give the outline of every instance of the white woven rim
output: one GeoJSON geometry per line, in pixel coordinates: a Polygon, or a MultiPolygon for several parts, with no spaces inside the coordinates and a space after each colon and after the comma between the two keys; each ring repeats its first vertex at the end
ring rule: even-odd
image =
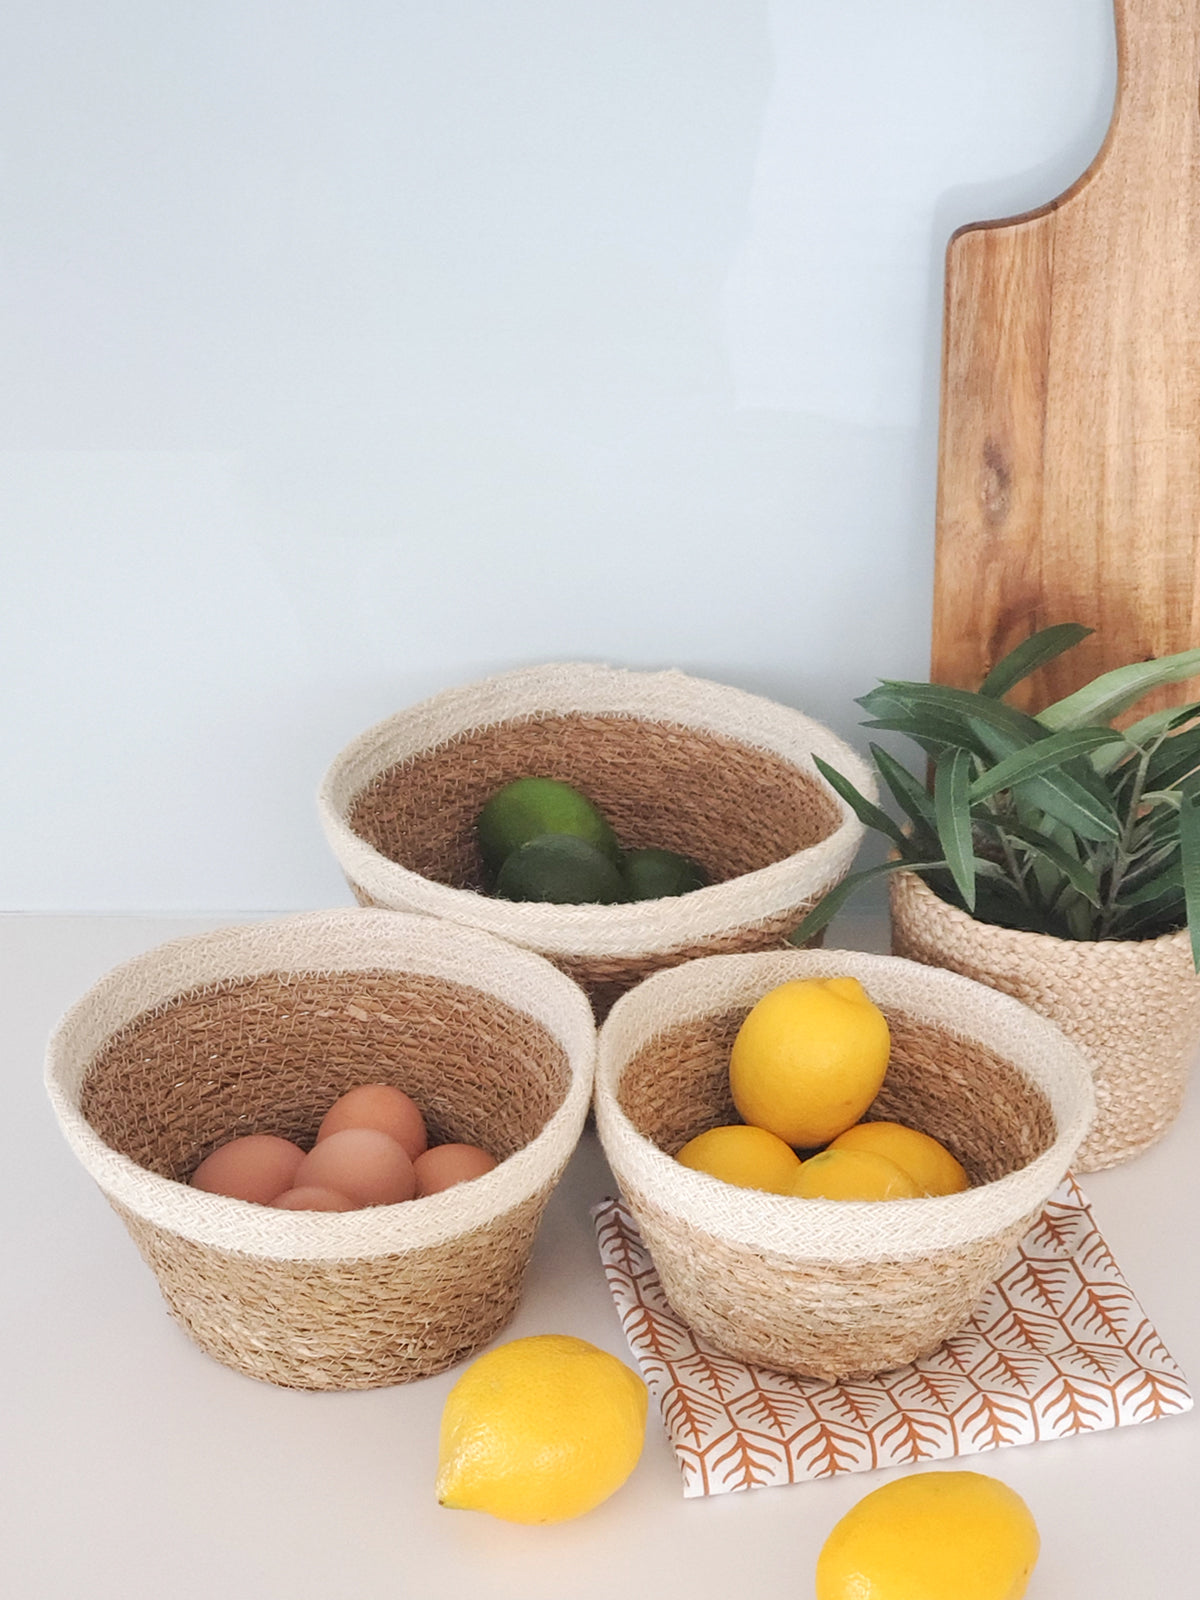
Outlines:
{"type": "Polygon", "coordinates": [[[826,728],[799,712],[746,692],[674,671],[643,672],[584,664],[557,664],[524,669],[444,692],[367,730],[335,758],[318,791],[318,813],[328,841],[346,877],[378,904],[435,915],[484,929],[519,944],[565,956],[652,955],[683,948],[788,911],[817,896],[847,872],[863,838],[864,826],[818,773],[812,755],[820,755],[872,798],[877,792],[872,771],[851,748],[826,728]],[[688,726],[776,755],[811,776],[836,806],[842,822],[826,840],[767,867],[680,897],[625,905],[576,907],[517,904],[436,883],[388,859],[351,830],[346,819],[356,797],[379,775],[401,761],[432,750],[467,732],[540,714],[563,715],[573,712],[616,715],[688,726]]]}
{"type": "Polygon", "coordinates": [[[486,1225],[537,1193],[559,1173],[577,1143],[591,1098],[596,1028],[584,993],[545,959],[472,930],[387,911],[339,909],[191,936],[158,947],[112,970],[77,1001],[52,1033],[46,1056],[46,1088],[65,1136],[83,1165],[107,1195],[144,1221],[204,1245],[274,1260],[355,1260],[428,1248],[486,1225]],[[214,1195],[149,1172],[104,1143],[79,1111],[79,1099],[89,1065],[106,1041],[134,1018],[192,990],[222,981],[272,973],[350,972],[391,969],[436,977],[485,992],[535,1020],[563,1047],[572,1076],[565,1101],[532,1143],[466,1187],[399,1204],[339,1213],[290,1212],[214,1195]]]}
{"type": "Polygon", "coordinates": [[[793,950],[702,958],[655,975],[621,998],[600,1030],[595,1097],[598,1133],[615,1175],[665,1211],[711,1235],[792,1258],[816,1261],[873,1261],[917,1258],[984,1239],[1036,1211],[1062,1180],[1094,1114],[1092,1080],[1085,1058],[1056,1027],[1013,999],[955,974],[892,957],[837,950],[793,950]],[[687,1020],[751,1005],[771,988],[792,978],[856,976],[875,1002],[992,1048],[1047,1095],[1058,1131],[1052,1146],[1026,1167],[999,1180],[952,1196],[881,1202],[792,1199],[734,1187],[682,1166],[637,1132],[617,1100],[623,1073],[632,1055],[650,1039],[687,1020]]]}

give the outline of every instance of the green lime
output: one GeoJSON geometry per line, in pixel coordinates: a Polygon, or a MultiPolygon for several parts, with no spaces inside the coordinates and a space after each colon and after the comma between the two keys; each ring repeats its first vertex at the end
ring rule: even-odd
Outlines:
{"type": "Polygon", "coordinates": [[[563,904],[609,904],[626,899],[625,887],[619,870],[604,852],[586,840],[572,834],[546,834],[525,842],[507,856],[496,877],[494,893],[499,897],[511,900],[563,904]]]}
{"type": "Polygon", "coordinates": [[[639,901],[681,895],[706,886],[710,880],[703,868],[691,858],[663,849],[643,848],[629,851],[624,856],[622,870],[628,900],[639,901]]]}
{"type": "Polygon", "coordinates": [[[506,785],[489,799],[477,819],[477,837],[485,864],[495,874],[509,854],[527,842],[542,835],[559,834],[581,837],[605,854],[615,864],[619,859],[619,846],[611,827],[597,809],[578,791],[562,781],[540,777],[522,777],[506,785]]]}

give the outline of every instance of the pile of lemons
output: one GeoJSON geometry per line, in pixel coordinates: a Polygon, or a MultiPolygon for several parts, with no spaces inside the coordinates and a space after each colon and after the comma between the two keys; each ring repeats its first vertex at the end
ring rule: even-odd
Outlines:
{"type": "Polygon", "coordinates": [[[885,1200],[956,1193],[969,1187],[968,1175],[956,1157],[931,1135],[890,1120],[863,1120],[881,1091],[892,1046],[886,1018],[854,977],[791,980],[772,989],[751,1008],[734,1041],[729,1066],[730,1093],[744,1123],[714,1127],[689,1140],[676,1155],[681,1164],[739,1186],[803,1198],[885,1200]]]}

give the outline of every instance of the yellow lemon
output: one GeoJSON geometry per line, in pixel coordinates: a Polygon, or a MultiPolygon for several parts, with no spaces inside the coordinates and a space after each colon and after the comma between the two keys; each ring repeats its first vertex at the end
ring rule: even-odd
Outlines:
{"type": "Polygon", "coordinates": [[[817,1600],[1021,1600],[1038,1557],[1040,1542],[1035,1520],[1021,1497],[999,1480],[972,1471],[925,1472],[892,1481],[861,1499],[833,1529],[820,1553],[816,1573],[817,1600]]]}
{"type": "Polygon", "coordinates": [[[436,1498],[446,1507],[483,1511],[504,1520],[531,1524],[556,1522],[579,1516],[603,1502],[626,1481],[641,1455],[646,1429],[647,1389],[641,1378],[617,1358],[581,1339],[565,1335],[538,1335],[511,1341],[482,1355],[465,1370],[448,1395],[441,1420],[436,1498]]]}
{"type": "Polygon", "coordinates": [[[736,1037],[730,1059],[730,1087],[736,1107],[745,1121],[774,1132],[790,1146],[809,1147],[825,1144],[861,1118],[881,1088],[888,1061],[891,1040],[886,1020],[854,977],[792,980],[771,990],[750,1010],[736,1037]]]}
{"type": "Polygon", "coordinates": [[[855,1125],[831,1141],[830,1149],[852,1149],[880,1155],[895,1163],[911,1176],[926,1196],[945,1195],[963,1191],[969,1187],[968,1175],[955,1157],[941,1144],[929,1135],[893,1122],[875,1121],[855,1125]]]}
{"type": "Polygon", "coordinates": [[[810,1199],[821,1198],[840,1200],[884,1200],[919,1197],[923,1192],[914,1179],[894,1162],[874,1153],[830,1148],[811,1157],[802,1164],[788,1191],[793,1196],[810,1199]]]}
{"type": "Polygon", "coordinates": [[[676,1159],[687,1167],[710,1174],[730,1184],[781,1194],[789,1192],[790,1185],[801,1167],[800,1159],[790,1147],[775,1135],[761,1128],[744,1125],[729,1125],[708,1130],[689,1141],[678,1153],[676,1159]]]}

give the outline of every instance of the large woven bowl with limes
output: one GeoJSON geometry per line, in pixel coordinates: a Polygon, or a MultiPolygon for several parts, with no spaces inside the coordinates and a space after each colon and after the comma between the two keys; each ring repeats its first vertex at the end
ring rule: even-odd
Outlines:
{"type": "Polygon", "coordinates": [[[871,792],[872,780],[861,759],[828,729],[798,711],[743,691],[676,672],[638,672],[581,663],[525,669],[452,690],[400,713],[364,733],[337,756],[320,787],[318,806],[325,833],[357,899],[365,905],[425,913],[490,932],[545,955],[584,986],[600,1015],[628,988],[657,970],[700,955],[778,947],[811,904],[846,875],[861,842],[863,826],[820,775],[813,756],[821,756],[871,792]],[[502,786],[528,775],[556,779],[574,785],[608,819],[623,850],[657,847],[696,859],[712,881],[688,894],[620,904],[570,905],[513,902],[489,896],[474,828],[481,809],[502,786]]]}
{"type": "Polygon", "coordinates": [[[1001,1265],[1065,1175],[1093,1114],[1093,1091],[1086,1061],[1060,1031],[1017,1001],[956,974],[895,958],[847,951],[793,950],[706,958],[654,976],[618,1002],[601,1029],[595,1097],[599,1138],[674,1309],[708,1344],[736,1358],[786,1372],[837,1380],[889,1370],[927,1354],[962,1327],[1001,1265]],[[936,1197],[879,1200],[804,1199],[733,1186],[674,1159],[687,1142],[706,1129],[739,1121],[729,1088],[729,1055],[744,1018],[762,996],[790,979],[853,976],[887,1018],[891,1039],[886,1076],[867,1117],[904,1123],[936,1138],[965,1167],[971,1187],[936,1197]]]}

